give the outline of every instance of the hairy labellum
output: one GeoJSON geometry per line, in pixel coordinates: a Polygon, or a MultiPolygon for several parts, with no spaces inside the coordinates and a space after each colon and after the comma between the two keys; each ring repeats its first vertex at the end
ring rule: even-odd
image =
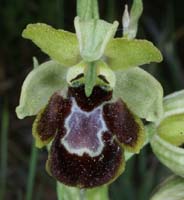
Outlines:
{"type": "Polygon", "coordinates": [[[124,156],[124,149],[134,152],[138,152],[140,149],[143,142],[143,128],[141,120],[134,116],[121,99],[119,99],[112,103],[112,91],[106,91],[99,86],[95,86],[90,97],[86,97],[83,86],[76,87],[68,87],[67,99],[63,97],[60,92],[55,93],[51,98],[46,108],[39,113],[33,126],[33,134],[36,139],[36,143],[39,148],[47,144],[52,140],[47,166],[49,173],[59,181],[67,185],[80,187],[81,188],[91,188],[112,182],[123,170],[125,165],[124,156]]]}

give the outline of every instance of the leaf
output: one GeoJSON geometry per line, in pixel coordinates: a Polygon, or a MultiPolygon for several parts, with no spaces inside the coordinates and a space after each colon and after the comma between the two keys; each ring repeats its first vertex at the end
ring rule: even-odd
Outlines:
{"type": "Polygon", "coordinates": [[[59,29],[57,30],[48,25],[41,23],[37,23],[35,24],[29,24],[23,32],[22,35],[25,38],[32,40],[37,46],[41,48],[42,51],[49,55],[52,59],[57,61],[65,66],[72,66],[79,62],[81,58],[80,59],[80,55],[79,48],[77,38],[75,34],[59,29]]]}
{"type": "Polygon", "coordinates": [[[85,61],[90,62],[98,60],[102,57],[103,54],[107,44],[109,40],[113,38],[115,33],[118,26],[118,22],[115,21],[113,24],[107,23],[106,21],[93,19],[85,21],[80,19],[79,17],[76,17],[74,22],[77,36],[78,38],[80,48],[80,52],[82,57],[85,61]]]}
{"type": "Polygon", "coordinates": [[[137,67],[137,68],[130,69],[128,70],[116,71],[115,76],[116,74],[116,85],[114,89],[114,97],[116,98],[120,97],[126,103],[130,110],[141,118],[144,118],[149,121],[155,121],[159,119],[163,114],[163,91],[162,87],[158,81],[155,78],[145,71],[137,67]]]}
{"type": "Polygon", "coordinates": [[[17,116],[21,119],[27,116],[36,115],[39,111],[42,108],[46,105],[48,101],[51,96],[55,91],[63,89],[66,85],[66,80],[65,80],[67,68],[66,68],[54,61],[48,61],[33,69],[28,75],[25,80],[23,84],[21,93],[19,106],[16,109],[17,116]]]}
{"type": "Polygon", "coordinates": [[[116,70],[121,69],[125,69],[138,66],[152,62],[161,62],[162,60],[162,56],[159,50],[150,42],[146,40],[139,40],[133,39],[135,40],[130,40],[123,38],[115,38],[117,39],[112,39],[108,44],[106,49],[104,53],[106,57],[106,61],[109,66],[111,69],[116,70]]]}
{"type": "Polygon", "coordinates": [[[79,200],[83,199],[90,200],[108,200],[108,187],[106,186],[99,187],[94,189],[82,190],[84,189],[80,190],[79,188],[70,187],[65,185],[58,182],[57,183],[57,192],[58,200],[79,200]]]}
{"type": "Polygon", "coordinates": [[[157,191],[155,193],[151,198],[151,200],[183,200],[184,194],[184,178],[177,176],[172,176],[168,178],[162,183],[157,187],[157,191]]]}

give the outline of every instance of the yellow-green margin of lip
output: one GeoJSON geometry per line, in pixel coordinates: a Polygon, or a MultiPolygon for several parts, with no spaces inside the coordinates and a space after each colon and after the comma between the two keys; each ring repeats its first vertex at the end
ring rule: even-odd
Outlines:
{"type": "MultiPolygon", "coordinates": [[[[114,177],[108,182],[103,184],[103,186],[107,186],[114,182],[120,175],[124,172],[126,163],[124,154],[124,150],[122,148],[122,158],[121,163],[114,177]]],[[[49,175],[52,176],[51,172],[50,171],[50,154],[49,150],[50,152],[50,147],[48,147],[48,158],[46,162],[45,167],[46,170],[49,175]]],[[[80,188],[84,186],[81,185],[76,185],[76,187],[80,188]]],[[[102,187],[100,186],[95,186],[97,187],[93,187],[93,189],[95,188],[102,187]]]]}
{"type": "Polygon", "coordinates": [[[40,120],[42,116],[43,112],[44,112],[46,107],[42,109],[41,109],[37,115],[36,118],[33,123],[32,130],[32,134],[35,140],[35,146],[38,148],[42,148],[48,144],[50,143],[53,138],[53,136],[46,140],[45,141],[41,140],[41,139],[37,130],[37,127],[40,120]]]}
{"type": "Polygon", "coordinates": [[[48,151],[48,156],[47,160],[45,164],[45,169],[47,173],[51,176],[52,176],[50,169],[50,156],[51,158],[50,153],[50,148],[48,151]]]}
{"type": "Polygon", "coordinates": [[[103,185],[110,185],[112,183],[124,172],[126,164],[124,153],[124,151],[122,148],[122,157],[121,164],[118,170],[117,171],[115,176],[108,182],[103,185]]]}
{"type": "Polygon", "coordinates": [[[134,117],[135,123],[137,123],[139,128],[138,135],[138,137],[135,145],[133,146],[127,145],[123,143],[120,143],[118,140],[117,138],[117,141],[122,148],[126,150],[125,151],[132,153],[136,153],[138,154],[144,145],[144,143],[146,139],[145,131],[144,126],[142,120],[131,112],[132,116],[134,117]]]}
{"type": "Polygon", "coordinates": [[[175,146],[172,144],[163,139],[158,135],[154,135],[151,141],[151,146],[154,153],[160,161],[160,162],[166,166],[172,171],[176,174],[180,176],[184,177],[184,149],[179,147],[175,146]]]}

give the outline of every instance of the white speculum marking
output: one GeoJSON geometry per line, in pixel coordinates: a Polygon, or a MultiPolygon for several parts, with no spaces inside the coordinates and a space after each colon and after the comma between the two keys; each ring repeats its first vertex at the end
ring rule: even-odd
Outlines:
{"type": "Polygon", "coordinates": [[[66,148],[68,152],[81,156],[85,153],[87,153],[90,157],[94,157],[100,155],[102,151],[104,146],[104,142],[102,140],[103,133],[108,130],[104,121],[102,111],[102,105],[96,108],[90,112],[86,112],[80,109],[76,103],[74,99],[72,99],[72,107],[70,115],[66,118],[65,123],[65,127],[67,131],[65,136],[61,139],[61,144],[66,148]]]}

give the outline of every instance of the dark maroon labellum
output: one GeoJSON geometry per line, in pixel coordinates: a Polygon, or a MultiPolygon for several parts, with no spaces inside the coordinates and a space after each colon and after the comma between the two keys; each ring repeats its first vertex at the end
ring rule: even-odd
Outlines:
{"type": "Polygon", "coordinates": [[[49,158],[47,162],[47,166],[51,175],[64,184],[72,186],[77,186],[81,188],[90,188],[102,185],[110,182],[116,178],[123,170],[125,164],[123,156],[123,147],[128,146],[128,149],[138,149],[140,137],[141,127],[140,123],[121,100],[112,103],[108,102],[112,99],[112,91],[106,91],[99,86],[94,87],[92,95],[89,97],[85,97],[84,86],[81,86],[76,88],[72,87],[69,88],[67,98],[63,98],[61,94],[58,92],[53,95],[45,109],[36,120],[35,130],[37,136],[41,141],[48,140],[48,138],[54,138],[51,147],[49,154],[49,158]]]}

